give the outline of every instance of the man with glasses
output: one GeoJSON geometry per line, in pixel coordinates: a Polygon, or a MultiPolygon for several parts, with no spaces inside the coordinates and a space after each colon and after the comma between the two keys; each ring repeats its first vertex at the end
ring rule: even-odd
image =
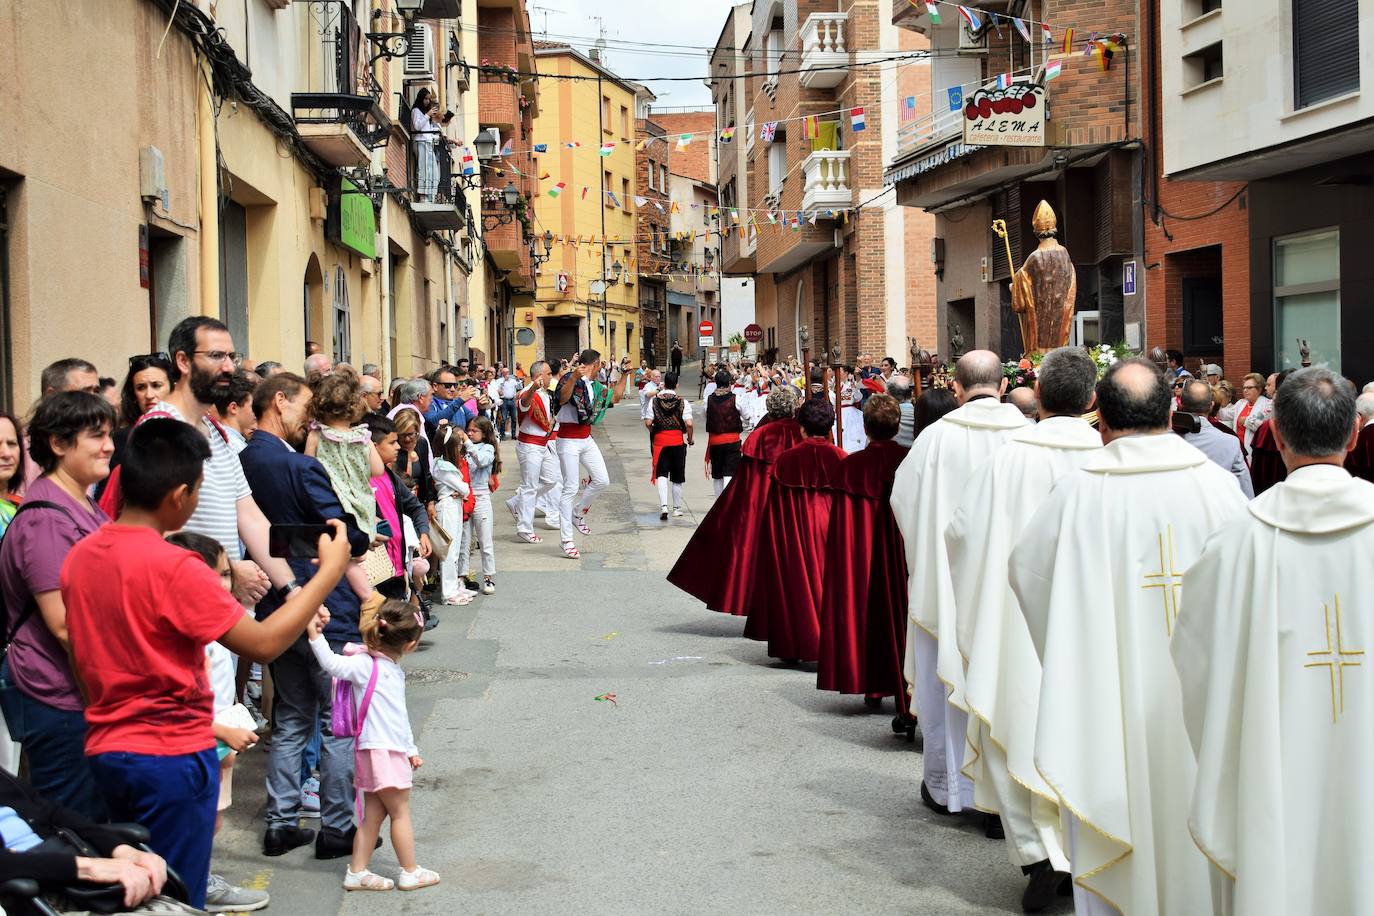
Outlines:
{"type": "Polygon", "coordinates": [[[428,406],[422,409],[427,433],[431,438],[444,421],[459,429],[464,429],[475,416],[465,407],[465,402],[476,397],[476,389],[470,386],[460,386],[459,373],[449,367],[440,367],[429,378],[432,388],[432,397],[428,406]]]}

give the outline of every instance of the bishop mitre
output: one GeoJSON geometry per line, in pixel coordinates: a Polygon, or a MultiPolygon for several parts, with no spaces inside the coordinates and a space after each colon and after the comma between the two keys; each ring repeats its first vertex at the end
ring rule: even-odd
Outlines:
{"type": "Polygon", "coordinates": [[[1193,838],[1212,864],[1215,912],[1264,915],[1374,913],[1374,839],[1369,829],[1374,810],[1370,776],[1374,771],[1374,598],[1369,585],[1369,558],[1374,555],[1374,485],[1350,476],[1341,466],[1358,430],[1354,392],[1326,368],[1309,368],[1292,374],[1278,390],[1272,423],[1289,476],[1250,502],[1248,513],[1220,530],[1185,576],[1181,610],[1171,649],[1181,684],[1186,723],[1199,766],[1189,820],[1193,838]]]}
{"type": "Polygon", "coordinates": [[[921,433],[897,471],[890,502],[905,544],[909,577],[909,621],[903,673],[911,686],[924,743],[923,801],[939,810],[960,811],[973,805],[972,784],[960,773],[966,744],[967,714],[963,696],[964,672],[954,633],[955,611],[943,534],[970,478],[993,452],[1029,423],[1017,407],[999,401],[1006,384],[997,355],[986,350],[969,352],[957,362],[954,391],[961,405],[921,433]]]}
{"type": "Polygon", "coordinates": [[[1008,579],[1010,555],[1027,534],[1024,530],[1057,481],[1084,465],[1103,445],[1098,431],[1080,417],[1092,408],[1098,366],[1082,349],[1065,347],[1048,353],[1039,368],[1035,391],[1040,407],[1040,423],[1018,430],[972,478],[945,534],[956,614],[957,645],[966,662],[965,697],[970,714],[967,732],[970,758],[963,770],[974,782],[974,806],[1001,815],[1011,861],[1031,875],[1022,907],[1032,912],[1051,904],[1069,869],[1062,838],[1056,797],[1034,767],[1034,743],[1041,675],[1040,662],[1008,579]]]}
{"type": "Polygon", "coordinates": [[[1216,530],[1244,513],[1246,502],[1230,474],[1170,430],[1171,392],[1162,372],[1149,361],[1134,359],[1115,364],[1096,388],[1104,446],[1079,469],[1061,480],[1034,516],[1011,556],[1009,576],[1042,666],[1034,752],[1034,764],[1067,818],[1066,841],[1078,913],[1119,911],[1127,916],[1193,916],[1210,893],[1207,862],[1189,836],[1186,816],[1196,768],[1185,730],[1179,683],[1169,655],[1184,570],[1199,557],[1216,530]]]}

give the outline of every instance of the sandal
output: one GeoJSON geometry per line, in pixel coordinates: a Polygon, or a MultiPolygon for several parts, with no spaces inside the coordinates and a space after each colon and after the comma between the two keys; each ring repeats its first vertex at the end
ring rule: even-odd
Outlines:
{"type": "MultiPolygon", "coordinates": [[[[346,876],[342,886],[347,891],[390,891],[396,886],[394,881],[365,869],[361,872],[354,872],[346,867],[346,876]]],[[[436,874],[435,879],[436,884],[438,879],[436,874]]]]}
{"type": "Polygon", "coordinates": [[[431,870],[419,866],[412,872],[401,869],[399,876],[398,888],[403,891],[411,891],[440,884],[440,876],[431,870]]]}
{"type": "Polygon", "coordinates": [[[586,523],[586,518],[585,514],[580,514],[574,513],[572,519],[575,527],[584,535],[591,535],[592,531],[586,523]]]}
{"type": "Polygon", "coordinates": [[[517,533],[520,538],[527,543],[534,544],[538,544],[543,542],[543,538],[537,534],[532,532],[527,533],[517,533]]]}
{"type": "Polygon", "coordinates": [[[574,541],[565,541],[561,543],[564,556],[570,559],[580,559],[580,553],[574,541]]]}

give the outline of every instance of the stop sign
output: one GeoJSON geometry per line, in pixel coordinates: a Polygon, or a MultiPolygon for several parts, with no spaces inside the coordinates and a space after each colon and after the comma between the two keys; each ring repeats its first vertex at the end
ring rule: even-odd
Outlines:
{"type": "Polygon", "coordinates": [[[714,324],[710,321],[703,321],[698,324],[699,336],[708,337],[714,335],[714,324]]]}
{"type": "Polygon", "coordinates": [[[757,343],[763,340],[764,334],[763,330],[758,324],[751,323],[744,328],[743,335],[745,340],[750,343],[757,343]]]}

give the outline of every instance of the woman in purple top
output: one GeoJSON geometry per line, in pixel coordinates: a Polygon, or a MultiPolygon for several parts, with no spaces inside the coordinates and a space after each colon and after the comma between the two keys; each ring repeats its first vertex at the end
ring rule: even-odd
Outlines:
{"type": "Polygon", "coordinates": [[[59,572],[68,553],[78,541],[109,520],[87,494],[91,488],[109,474],[115,411],[104,399],[86,392],[52,393],[37,404],[29,428],[29,454],[44,473],[25,493],[24,502],[48,501],[62,508],[29,508],[14,517],[0,545],[0,591],[5,605],[4,638],[12,639],[0,676],[17,688],[6,705],[5,716],[27,753],[31,784],[40,795],[98,821],[104,819],[104,804],[84,757],[85,724],[82,698],[69,663],[65,607],[59,589],[59,572]]]}

